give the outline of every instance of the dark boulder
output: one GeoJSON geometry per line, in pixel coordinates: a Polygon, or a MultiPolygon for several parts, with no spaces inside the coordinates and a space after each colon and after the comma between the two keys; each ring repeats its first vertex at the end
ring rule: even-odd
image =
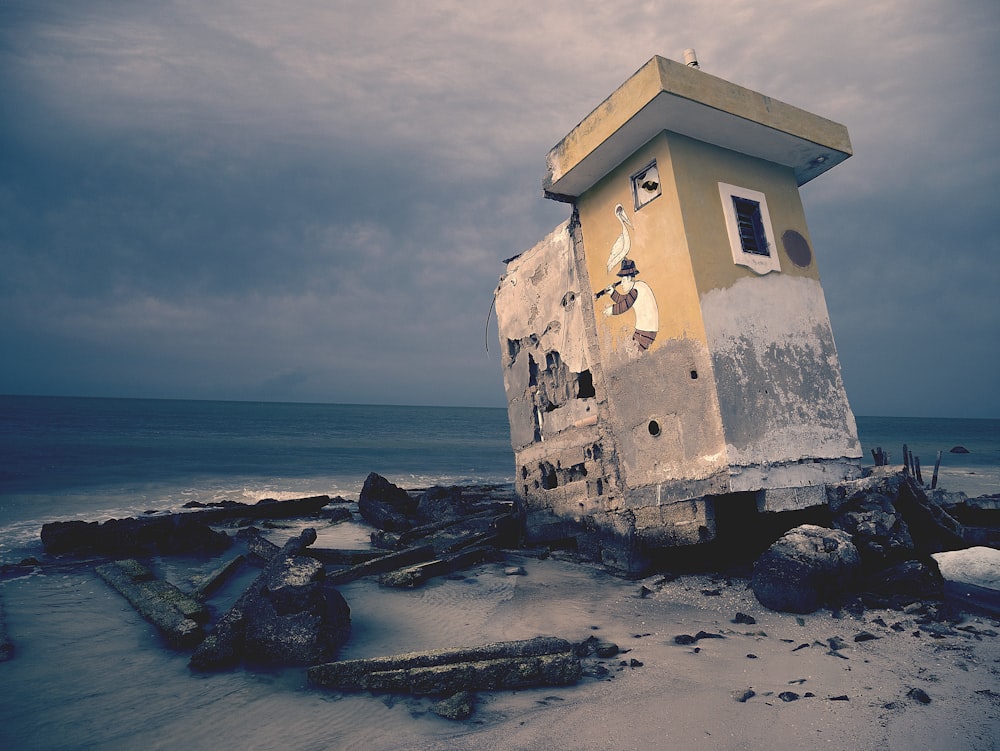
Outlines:
{"type": "Polygon", "coordinates": [[[773,544],[755,563],[750,587],[761,604],[773,610],[798,613],[809,613],[826,604],[839,602],[856,577],[860,564],[860,558],[857,549],[846,532],[807,524],[792,529],[773,544]]]}
{"type": "Polygon", "coordinates": [[[299,537],[290,539],[271,559],[264,570],[217,624],[191,657],[190,666],[197,670],[211,670],[231,667],[244,660],[255,663],[304,665],[332,658],[350,633],[350,610],[342,595],[327,582],[323,564],[300,553],[317,538],[314,529],[305,529],[299,537]]]}
{"type": "Polygon", "coordinates": [[[405,531],[415,526],[418,501],[410,496],[407,492],[376,473],[371,472],[366,479],[359,496],[359,511],[363,519],[379,529],[394,532],[405,531]]]}

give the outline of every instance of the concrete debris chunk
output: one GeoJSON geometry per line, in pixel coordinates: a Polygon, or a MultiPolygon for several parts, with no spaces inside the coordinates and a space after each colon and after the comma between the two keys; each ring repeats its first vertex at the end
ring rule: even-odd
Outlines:
{"type": "Polygon", "coordinates": [[[200,603],[183,593],[167,581],[156,578],[152,571],[133,558],[97,566],[95,570],[100,577],[129,601],[142,617],[154,625],[172,645],[180,647],[189,647],[198,643],[203,637],[202,625],[208,621],[209,615],[207,609],[200,603]]]}
{"type": "Polygon", "coordinates": [[[314,685],[334,690],[400,693],[419,695],[451,695],[461,691],[516,689],[537,686],[571,685],[582,677],[582,666],[569,641],[554,637],[537,637],[533,639],[492,643],[476,647],[402,654],[393,656],[328,663],[311,667],[308,672],[309,681],[314,685]]]}

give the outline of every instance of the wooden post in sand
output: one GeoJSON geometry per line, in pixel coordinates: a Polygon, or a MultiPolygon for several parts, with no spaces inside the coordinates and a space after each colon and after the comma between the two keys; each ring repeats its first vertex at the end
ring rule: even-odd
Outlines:
{"type": "Polygon", "coordinates": [[[935,489],[937,485],[939,469],[941,463],[942,455],[942,451],[938,449],[932,477],[931,489],[935,489]]]}

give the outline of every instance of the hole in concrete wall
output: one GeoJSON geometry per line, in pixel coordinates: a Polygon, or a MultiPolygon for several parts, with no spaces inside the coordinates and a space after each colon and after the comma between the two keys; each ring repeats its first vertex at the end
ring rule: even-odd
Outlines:
{"type": "Polygon", "coordinates": [[[519,353],[521,348],[521,341],[519,340],[507,339],[507,347],[509,360],[514,361],[519,353]]]}
{"type": "Polygon", "coordinates": [[[558,485],[558,480],[555,468],[547,462],[544,462],[539,465],[539,469],[541,474],[541,486],[545,489],[555,489],[558,485]]]}
{"type": "Polygon", "coordinates": [[[561,363],[561,357],[557,351],[551,351],[546,353],[546,370],[550,371],[554,371],[558,369],[561,363]]]}
{"type": "Polygon", "coordinates": [[[648,425],[648,431],[651,436],[656,437],[661,434],[661,428],[658,422],[654,420],[651,420],[648,425]]]}
{"type": "Polygon", "coordinates": [[[603,495],[603,482],[601,478],[598,478],[595,482],[595,489],[597,495],[603,495]]]}
{"type": "Polygon", "coordinates": [[[529,376],[528,385],[533,386],[537,385],[538,367],[533,357],[530,353],[529,356],[528,368],[529,376]]]}
{"type": "Polygon", "coordinates": [[[698,374],[696,370],[692,369],[690,372],[690,376],[692,380],[696,380],[698,378],[698,374]]]}
{"type": "Polygon", "coordinates": [[[526,479],[528,476],[528,469],[526,466],[522,466],[521,469],[521,475],[522,479],[526,479]]]}
{"type": "Polygon", "coordinates": [[[564,296],[561,301],[562,307],[566,308],[572,304],[576,298],[575,292],[569,291],[564,296]]]}
{"type": "Polygon", "coordinates": [[[577,377],[577,398],[593,398],[596,394],[593,384],[592,374],[588,369],[579,373],[577,377]]]}

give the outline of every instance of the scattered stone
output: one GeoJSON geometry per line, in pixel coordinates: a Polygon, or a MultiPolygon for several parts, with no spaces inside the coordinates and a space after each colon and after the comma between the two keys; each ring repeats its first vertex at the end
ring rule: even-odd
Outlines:
{"type": "Polygon", "coordinates": [[[740,612],[737,612],[735,616],[731,622],[735,624],[739,624],[752,625],[756,624],[756,619],[753,617],[740,612]]]}
{"type": "Polygon", "coordinates": [[[917,688],[912,688],[907,693],[907,697],[922,704],[927,704],[931,703],[931,699],[927,693],[923,689],[917,688]]]}
{"type": "Polygon", "coordinates": [[[569,685],[578,681],[582,674],[581,662],[569,641],[552,637],[538,637],[528,640],[488,644],[478,647],[403,654],[393,656],[326,663],[308,668],[308,679],[314,685],[337,690],[406,693],[417,695],[452,694],[463,691],[497,690],[549,685],[569,685]]]}
{"type": "Polygon", "coordinates": [[[811,613],[825,603],[834,602],[840,599],[856,577],[860,564],[858,552],[846,532],[806,524],[789,531],[771,546],[755,563],[750,587],[761,604],[773,610],[798,613],[811,613]]]}
{"type": "Polygon", "coordinates": [[[843,695],[833,696],[829,697],[829,701],[849,701],[849,696],[845,694],[843,695]]]}
{"type": "Polygon", "coordinates": [[[688,645],[696,643],[697,639],[693,636],[688,634],[681,634],[674,637],[674,643],[680,645],[688,645]]]}
{"type": "Polygon", "coordinates": [[[757,655],[752,653],[749,653],[745,656],[749,659],[758,659],[758,657],[757,655]]]}
{"type": "Polygon", "coordinates": [[[468,691],[460,691],[445,699],[437,702],[431,705],[431,710],[436,714],[446,719],[459,721],[467,719],[473,714],[475,706],[475,695],[468,691]]]}
{"type": "Polygon", "coordinates": [[[504,574],[508,576],[526,576],[527,572],[523,566],[512,566],[504,568],[504,574]]]}
{"type": "Polygon", "coordinates": [[[742,689],[738,689],[731,692],[732,697],[736,702],[744,703],[757,694],[755,692],[752,688],[748,688],[742,689]]]}
{"type": "Polygon", "coordinates": [[[695,640],[708,639],[724,639],[725,637],[720,634],[708,632],[702,630],[698,632],[695,636],[695,640]]]}
{"type": "Polygon", "coordinates": [[[629,665],[630,667],[634,668],[643,666],[642,662],[634,658],[630,658],[629,665]]]}
{"type": "Polygon", "coordinates": [[[790,691],[786,691],[779,694],[779,699],[786,703],[795,701],[799,699],[800,695],[795,692],[790,691]]]}
{"type": "Polygon", "coordinates": [[[879,638],[881,638],[867,631],[862,631],[855,635],[854,640],[856,642],[862,642],[874,640],[879,638]]]}
{"type": "Polygon", "coordinates": [[[703,589],[700,593],[704,596],[713,596],[711,597],[721,596],[721,591],[718,589],[703,589]]]}
{"type": "Polygon", "coordinates": [[[827,639],[827,644],[831,650],[838,651],[844,649],[848,644],[838,637],[832,637],[827,639]]]}
{"type": "Polygon", "coordinates": [[[598,657],[605,658],[613,657],[618,654],[620,650],[617,644],[610,642],[600,641],[596,647],[595,652],[598,657]]]}
{"type": "Polygon", "coordinates": [[[641,585],[639,593],[640,598],[644,599],[648,597],[653,594],[654,594],[654,590],[649,588],[644,585],[641,585]]]}

